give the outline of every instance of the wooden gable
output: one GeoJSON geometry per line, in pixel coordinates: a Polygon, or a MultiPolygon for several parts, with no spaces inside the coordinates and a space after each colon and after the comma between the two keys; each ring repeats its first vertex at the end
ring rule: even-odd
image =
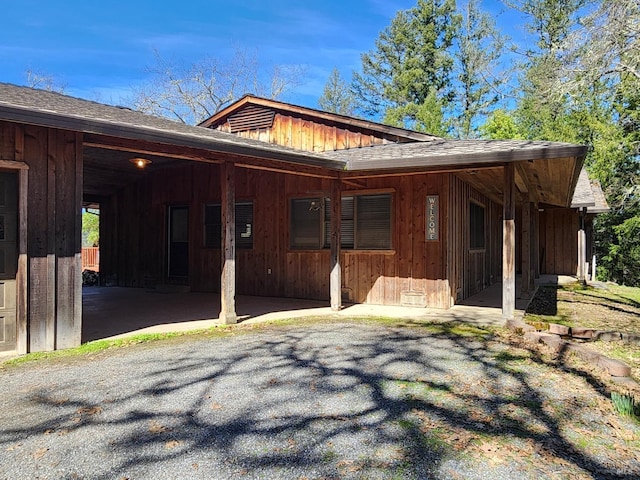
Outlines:
{"type": "Polygon", "coordinates": [[[251,96],[247,96],[202,123],[203,126],[243,137],[310,152],[321,152],[395,143],[432,140],[438,138],[431,135],[355,118],[251,96]]]}

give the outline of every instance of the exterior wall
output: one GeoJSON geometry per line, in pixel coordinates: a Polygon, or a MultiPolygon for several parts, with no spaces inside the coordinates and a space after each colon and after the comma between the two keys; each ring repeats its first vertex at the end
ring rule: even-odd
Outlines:
{"type": "MultiPolygon", "coordinates": [[[[271,128],[260,128],[236,132],[238,136],[286,146],[299,150],[319,152],[362,147],[400,141],[398,137],[384,134],[380,132],[366,131],[355,127],[348,129],[330,125],[321,120],[317,121],[299,116],[276,113],[271,128]]],[[[217,128],[222,131],[231,132],[230,123],[225,123],[217,128]]]]}
{"type": "MultiPolygon", "coordinates": [[[[166,267],[166,205],[189,205],[190,216],[189,284],[194,291],[219,291],[221,250],[204,247],[204,204],[220,202],[219,166],[210,164],[192,163],[156,174],[120,192],[101,206],[101,273],[103,280],[123,286],[138,287],[164,283],[166,267]]],[[[346,300],[360,303],[383,304],[400,304],[402,292],[407,290],[425,292],[428,306],[448,308],[451,304],[449,283],[446,274],[446,237],[449,182],[449,174],[424,174],[358,180],[359,187],[344,183],[344,193],[388,191],[392,193],[393,225],[392,249],[384,251],[341,251],[343,294],[346,300]],[[440,195],[440,240],[427,242],[425,236],[426,195],[440,195]]],[[[331,180],[238,168],[236,172],[236,201],[252,200],[254,205],[253,248],[249,250],[236,249],[237,294],[291,297],[329,300],[330,250],[290,250],[289,245],[289,212],[290,197],[330,196],[331,180]]]]}
{"type": "MultiPolygon", "coordinates": [[[[28,306],[27,324],[24,333],[28,333],[29,342],[25,349],[29,351],[42,351],[66,348],[79,345],[81,340],[81,314],[82,298],[81,275],[81,217],[82,195],[82,135],[77,133],[54,129],[0,122],[0,159],[25,162],[29,168],[28,173],[27,230],[27,251],[28,287],[26,299],[18,299],[18,304],[25,302],[28,306]]],[[[25,194],[26,182],[21,187],[21,195],[25,194]]]]}
{"type": "Polygon", "coordinates": [[[579,219],[577,211],[567,208],[545,208],[540,214],[540,238],[541,274],[576,275],[577,269],[577,234],[579,226],[579,219]]]}
{"type": "Polygon", "coordinates": [[[450,259],[447,277],[451,279],[452,300],[456,302],[475,294],[492,284],[501,280],[502,256],[502,238],[501,207],[452,173],[450,182],[449,193],[450,204],[449,208],[451,213],[448,224],[449,232],[448,255],[450,259]],[[469,205],[472,200],[485,207],[485,249],[471,249],[469,233],[469,205]]]}

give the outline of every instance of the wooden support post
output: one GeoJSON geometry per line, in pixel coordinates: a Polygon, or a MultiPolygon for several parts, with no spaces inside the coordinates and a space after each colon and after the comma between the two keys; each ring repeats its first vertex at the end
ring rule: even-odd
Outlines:
{"type": "Polygon", "coordinates": [[[533,258],[534,274],[535,278],[540,278],[540,216],[539,205],[537,201],[532,204],[533,211],[532,214],[533,226],[533,230],[532,234],[533,238],[533,246],[532,250],[533,258]]]}
{"type": "Polygon", "coordinates": [[[522,252],[521,259],[521,269],[522,273],[521,290],[521,295],[523,298],[527,298],[533,290],[533,285],[530,284],[530,273],[532,268],[531,261],[531,215],[530,202],[526,198],[521,207],[522,214],[521,227],[522,238],[521,241],[521,248],[522,252]]]}
{"type": "Polygon", "coordinates": [[[233,163],[223,162],[220,166],[221,196],[221,225],[222,265],[220,301],[221,305],[221,310],[219,318],[222,323],[227,324],[233,324],[237,323],[237,317],[235,307],[235,280],[236,276],[235,267],[235,172],[233,163]]]}
{"type": "Polygon", "coordinates": [[[339,179],[332,182],[331,195],[331,261],[330,284],[330,297],[331,309],[334,311],[339,311],[342,305],[341,300],[342,285],[341,276],[340,253],[341,245],[341,183],[339,179]]]}
{"type": "Polygon", "coordinates": [[[508,163],[504,168],[503,207],[503,264],[502,287],[502,316],[505,321],[513,318],[515,309],[515,225],[515,167],[513,163],[508,163]]]}
{"type": "Polygon", "coordinates": [[[577,271],[577,275],[578,279],[581,283],[586,284],[586,236],[585,227],[584,210],[580,208],[579,215],[578,245],[577,271]]]}
{"type": "Polygon", "coordinates": [[[28,301],[27,238],[28,224],[27,220],[28,204],[28,167],[19,171],[18,176],[19,185],[18,188],[18,216],[19,234],[18,257],[18,265],[16,277],[16,292],[17,296],[16,313],[17,326],[16,349],[19,354],[24,354],[28,353],[28,301]]]}
{"type": "Polygon", "coordinates": [[[529,202],[530,220],[530,250],[529,254],[530,262],[530,267],[528,280],[529,288],[532,293],[535,289],[536,267],[537,261],[537,250],[536,246],[538,243],[538,236],[536,226],[536,219],[538,211],[537,203],[533,202],[529,202]]]}

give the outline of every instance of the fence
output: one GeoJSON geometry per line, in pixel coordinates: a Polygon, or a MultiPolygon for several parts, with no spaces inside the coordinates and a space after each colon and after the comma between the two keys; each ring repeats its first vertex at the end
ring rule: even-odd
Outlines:
{"type": "Polygon", "coordinates": [[[85,248],[82,248],[82,270],[87,270],[99,271],[99,247],[89,247],[85,248]]]}

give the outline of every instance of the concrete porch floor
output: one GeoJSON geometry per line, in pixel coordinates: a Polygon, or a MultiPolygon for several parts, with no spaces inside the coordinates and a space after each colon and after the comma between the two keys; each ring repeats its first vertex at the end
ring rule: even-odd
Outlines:
{"type": "MultiPolygon", "coordinates": [[[[83,287],[83,321],[82,342],[103,339],[121,338],[132,334],[174,332],[208,328],[219,324],[218,315],[220,310],[219,293],[167,293],[135,288],[107,287],[83,287]]],[[[504,324],[501,314],[501,292],[502,284],[498,283],[471,297],[448,310],[439,309],[359,304],[347,305],[339,312],[332,312],[327,302],[285,298],[241,296],[236,297],[236,307],[240,323],[249,324],[281,319],[325,316],[329,318],[356,316],[379,316],[419,320],[454,320],[489,325],[500,326],[504,324]]],[[[540,279],[540,284],[554,284],[576,281],[573,277],[546,276],[540,279]]],[[[516,302],[516,316],[522,316],[528,303],[529,298],[518,298],[516,302]]]]}

